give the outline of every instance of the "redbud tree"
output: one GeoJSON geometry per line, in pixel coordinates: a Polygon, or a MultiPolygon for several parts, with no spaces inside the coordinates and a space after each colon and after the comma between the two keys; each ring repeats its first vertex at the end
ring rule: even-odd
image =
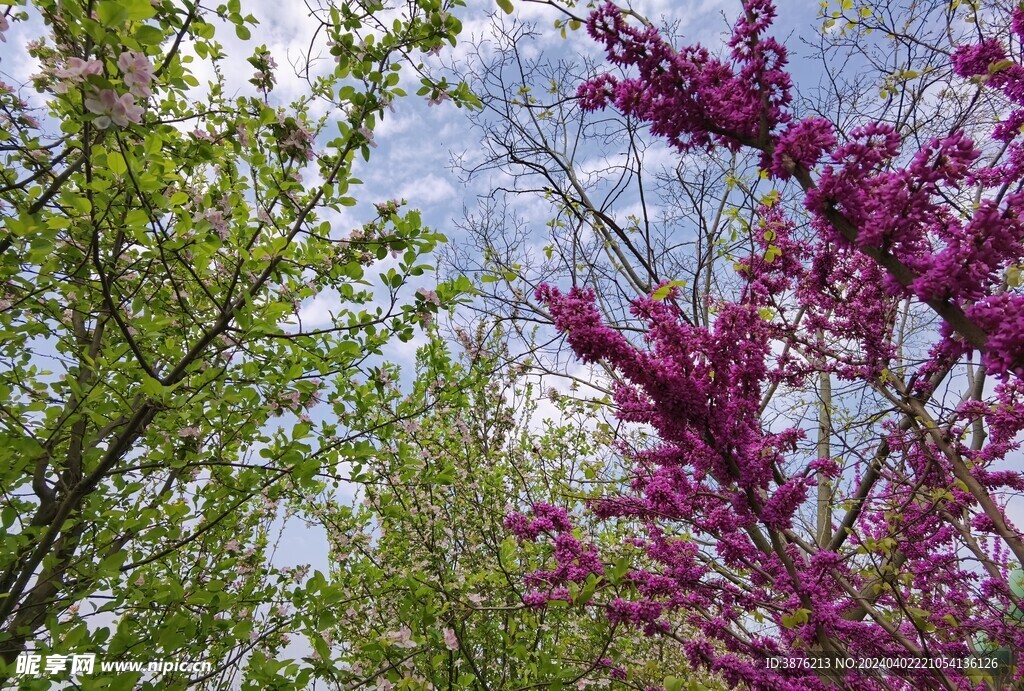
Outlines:
{"type": "MultiPolygon", "coordinates": [[[[689,662],[718,674],[728,683],[762,689],[976,688],[1020,677],[1008,658],[1024,643],[1021,603],[1024,538],[1007,513],[1024,484],[1017,452],[1024,423],[1024,305],[1018,274],[1023,261],[1024,67],[1021,63],[1024,8],[961,2],[937,11],[942,43],[926,43],[927,68],[893,75],[880,95],[903,105],[833,118],[798,101],[785,45],[773,36],[774,4],[768,0],[746,0],[721,51],[695,45],[676,47],[647,21],[607,3],[585,18],[589,35],[603,46],[612,70],[584,81],[577,94],[583,110],[617,109],[685,156],[695,150],[754,156],[754,176],[772,184],[742,226],[750,251],[734,258],[734,290],[706,291],[707,322],[684,310],[678,284],[669,281],[632,303],[632,317],[644,326],[641,343],[607,322],[592,288],[542,285],[534,293],[578,357],[611,368],[617,416],[655,430],[657,444],[620,446],[634,470],[628,493],[590,503],[594,515],[636,527],[630,563],[613,562],[581,534],[566,509],[546,504],[508,515],[507,526],[523,540],[552,542],[552,565],[532,575],[526,602],[541,608],[555,600],[603,610],[609,620],[675,639],[689,662]],[[912,126],[904,110],[927,109],[927,98],[896,95],[924,75],[943,74],[944,91],[929,96],[961,107],[930,137],[912,126]],[[836,669],[836,660],[903,659],[888,670],[836,669]],[[817,400],[803,414],[779,402],[802,392],[817,400]],[[772,658],[832,661],[817,665],[770,666],[772,658]],[[991,669],[967,669],[984,658],[991,669]],[[842,391],[860,391],[854,405],[842,391]]],[[[887,40],[913,42],[914,8],[869,4],[851,11],[847,2],[826,21],[826,33],[889,26],[887,40]]],[[[684,680],[671,677],[665,688],[681,688],[684,680]]]]}

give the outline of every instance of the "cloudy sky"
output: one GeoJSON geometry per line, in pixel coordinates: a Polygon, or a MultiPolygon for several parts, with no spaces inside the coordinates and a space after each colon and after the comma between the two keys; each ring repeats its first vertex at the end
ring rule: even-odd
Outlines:
{"type": "MultiPolygon", "coordinates": [[[[447,102],[433,107],[425,97],[408,96],[377,125],[374,138],[377,145],[368,164],[360,162],[355,173],[365,184],[355,191],[360,203],[330,217],[340,237],[372,217],[372,203],[400,197],[422,211],[426,224],[446,234],[454,244],[461,240],[457,225],[467,209],[473,211],[478,199],[507,181],[497,171],[479,176],[466,185],[452,165],[453,157],[472,162],[480,155],[480,133],[471,127],[465,113],[447,102]]],[[[256,45],[265,44],[278,64],[276,98],[282,105],[305,95],[308,85],[295,68],[302,64],[318,25],[302,3],[292,0],[252,0],[244,5],[260,22],[247,42],[240,41],[227,26],[217,31],[227,57],[221,66],[229,85],[236,86],[239,95],[255,93],[248,81],[254,69],[245,61],[256,45]]],[[[514,16],[506,16],[492,0],[471,0],[458,13],[465,27],[457,45],[436,57],[424,56],[427,63],[441,76],[451,65],[463,70],[471,65],[479,45],[485,54],[496,23],[527,22],[537,26],[537,38],[526,48],[527,56],[578,59],[581,55],[600,62],[601,50],[581,29],[563,38],[553,25],[562,15],[543,3],[517,1],[514,16]]],[[[636,0],[630,6],[657,24],[668,23],[676,34],[714,47],[739,10],[740,0],[636,0]]],[[[13,84],[25,84],[40,67],[24,50],[25,42],[42,34],[41,22],[35,18],[13,24],[0,48],[0,79],[13,84]]],[[[314,568],[326,569],[326,543],[322,533],[295,529],[283,543],[286,547],[278,556],[284,565],[312,559],[314,568]]],[[[784,36],[813,29],[818,3],[811,0],[788,0],[782,4],[776,35],[784,36]]],[[[340,305],[336,296],[328,292],[304,303],[300,315],[305,328],[324,326],[340,305]]],[[[516,212],[537,229],[538,243],[542,244],[546,207],[521,198],[516,212]]],[[[411,343],[393,345],[386,357],[408,369],[422,336],[411,343]]],[[[196,75],[202,84],[214,76],[204,61],[197,61],[196,75]]],[[[21,96],[42,109],[45,96],[23,88],[21,96]]],[[[313,116],[340,117],[321,102],[313,109],[313,116]]],[[[334,65],[321,35],[323,69],[334,65]]],[[[799,70],[799,43],[790,40],[796,65],[799,70]]],[[[659,155],[671,165],[673,153],[663,147],[659,155]]],[[[317,176],[311,165],[303,179],[313,183],[317,176]]],[[[418,83],[402,85],[413,95],[418,83]]],[[[628,203],[619,207],[623,216],[631,211],[628,203]]],[[[422,282],[428,288],[432,279],[428,275],[422,282]]]]}
{"type": "MultiPolygon", "coordinates": [[[[453,157],[472,160],[479,157],[480,133],[469,126],[466,114],[448,103],[432,107],[424,97],[409,96],[375,128],[376,147],[370,162],[355,172],[365,183],[358,195],[361,202],[336,220],[343,227],[355,228],[371,215],[371,203],[401,197],[423,212],[425,223],[446,234],[454,244],[462,240],[456,226],[467,210],[473,211],[479,198],[509,181],[497,172],[481,175],[465,185],[452,165],[453,157]]],[[[539,32],[531,50],[551,58],[585,56],[600,62],[601,51],[582,29],[563,38],[552,24],[562,16],[546,5],[518,2],[515,15],[507,18],[491,0],[471,0],[460,14],[464,27],[458,46],[435,58],[426,58],[441,74],[447,66],[468,67],[477,45],[490,43],[495,23],[526,22],[535,24],[539,32]]],[[[641,0],[632,4],[636,10],[656,22],[675,23],[676,34],[713,46],[734,19],[740,4],[737,0],[641,0]]],[[[280,65],[278,95],[286,100],[301,95],[306,84],[283,67],[301,56],[308,44],[313,25],[300,11],[281,18],[280,22],[265,22],[254,34],[253,41],[266,43],[280,65]]],[[[291,526],[277,559],[286,564],[313,559],[313,568],[325,568],[326,538],[317,530],[304,530],[299,526],[291,526]]],[[[787,0],[778,20],[779,36],[792,35],[796,29],[813,30],[818,2],[787,0]]],[[[306,303],[301,314],[304,326],[315,327],[338,306],[333,295],[326,294],[306,303]]],[[[546,207],[527,198],[520,198],[516,211],[535,227],[542,245],[546,207]]],[[[397,343],[387,352],[388,357],[408,370],[416,349],[423,341],[420,335],[408,344],[397,343]]],[[[668,166],[673,165],[673,153],[664,147],[660,154],[668,166]]],[[[249,65],[241,64],[239,77],[248,78],[249,65]]],[[[793,40],[794,60],[799,62],[799,45],[793,40]]],[[[587,376],[584,367],[575,364],[575,374],[587,376]]],[[[541,412],[554,413],[554,407],[544,403],[541,412]]],[[[628,203],[619,207],[623,216],[629,213],[628,203]]],[[[551,381],[556,386],[567,389],[567,382],[551,381]]],[[[267,17],[275,3],[259,0],[268,7],[267,17]]],[[[418,85],[410,85],[406,90],[413,95],[418,85]]]]}
{"type": "MultiPolygon", "coordinates": [[[[359,160],[355,173],[365,184],[355,191],[360,203],[329,217],[340,237],[373,217],[372,203],[401,197],[423,212],[425,223],[458,242],[457,222],[494,188],[508,182],[498,172],[479,176],[467,186],[452,165],[453,156],[470,163],[479,158],[480,132],[470,127],[466,114],[448,102],[434,107],[423,97],[410,96],[397,102],[395,112],[386,114],[375,130],[376,147],[368,165],[359,160]]],[[[275,100],[282,105],[304,96],[309,86],[295,67],[302,65],[318,25],[300,1],[288,0],[289,11],[281,12],[282,0],[252,0],[244,5],[260,22],[247,42],[240,41],[226,26],[216,33],[228,57],[220,64],[229,85],[237,87],[239,95],[254,94],[256,88],[247,83],[254,69],[245,61],[256,45],[265,44],[278,64],[275,100]]],[[[585,56],[599,62],[602,51],[581,29],[563,38],[552,24],[564,15],[539,2],[517,2],[515,15],[507,18],[492,0],[469,0],[468,6],[457,11],[465,27],[457,45],[436,57],[424,56],[425,61],[441,76],[450,65],[462,69],[471,65],[476,47],[482,43],[486,54],[495,23],[528,22],[538,27],[538,38],[527,48],[528,58],[542,54],[552,59],[585,56]]],[[[713,46],[739,10],[740,0],[637,0],[629,5],[655,22],[672,24],[677,35],[713,46]]],[[[41,34],[41,23],[34,18],[12,24],[6,44],[0,44],[0,80],[24,85],[40,68],[24,49],[24,42],[41,34]]],[[[787,35],[798,25],[804,31],[813,25],[818,4],[810,0],[788,0],[782,4],[777,33],[787,35]]],[[[305,303],[300,316],[305,327],[323,327],[339,304],[335,295],[325,294],[305,303]]],[[[546,209],[525,199],[516,210],[542,230],[546,209]]],[[[213,76],[206,60],[192,63],[202,85],[213,76]]],[[[46,97],[28,88],[20,90],[22,97],[42,109],[46,97]]],[[[326,115],[329,119],[342,115],[320,101],[311,109],[314,116],[326,115]]],[[[404,360],[414,353],[419,343],[399,344],[395,357],[404,360]]],[[[333,66],[325,40],[320,40],[323,69],[333,66]]],[[[307,182],[318,180],[313,164],[302,174],[307,182]]],[[[407,91],[414,95],[419,83],[404,83],[407,91]]],[[[663,148],[664,163],[671,164],[672,152],[663,148]]],[[[623,216],[630,212],[629,204],[618,206],[623,216]]],[[[335,130],[330,123],[324,130],[329,134],[335,130]]],[[[595,167],[606,161],[594,159],[595,167]]]]}

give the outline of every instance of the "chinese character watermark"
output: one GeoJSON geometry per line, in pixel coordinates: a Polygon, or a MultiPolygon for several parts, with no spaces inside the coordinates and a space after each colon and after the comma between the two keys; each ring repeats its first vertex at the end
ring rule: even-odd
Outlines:
{"type": "MultiPolygon", "coordinates": [[[[16,659],[16,674],[20,676],[49,676],[58,675],[68,672],[73,676],[92,675],[96,670],[97,655],[93,653],[53,654],[46,655],[28,652],[21,652],[16,659]]],[[[184,673],[209,673],[212,669],[212,663],[207,661],[190,662],[179,660],[166,660],[134,661],[119,660],[115,661],[99,661],[99,672],[147,672],[153,674],[184,673]]]]}

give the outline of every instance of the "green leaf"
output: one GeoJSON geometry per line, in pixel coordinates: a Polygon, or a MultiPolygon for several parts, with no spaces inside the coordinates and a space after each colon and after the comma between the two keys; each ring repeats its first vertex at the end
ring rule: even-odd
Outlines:
{"type": "Polygon", "coordinates": [[[1012,60],[1004,59],[991,63],[988,67],[989,74],[992,75],[1007,69],[1015,64],[1012,60]]]}
{"type": "Polygon", "coordinates": [[[96,8],[97,16],[101,23],[113,27],[119,26],[128,20],[137,21],[151,18],[156,14],[156,10],[148,0],[107,0],[99,3],[96,8]]]}
{"type": "Polygon", "coordinates": [[[672,280],[661,286],[652,293],[651,298],[656,301],[662,301],[667,298],[673,288],[681,288],[686,286],[686,280],[672,280]]]}
{"type": "Polygon", "coordinates": [[[507,14],[511,14],[514,8],[511,0],[496,0],[499,7],[507,14]]]}
{"type": "Polygon", "coordinates": [[[1006,281],[1009,286],[1015,288],[1020,287],[1024,281],[1022,281],[1022,267],[1012,266],[1007,269],[1006,281]]]}
{"type": "Polygon", "coordinates": [[[215,34],[215,27],[211,24],[203,22],[193,22],[193,29],[197,37],[208,40],[213,38],[215,34]]]}
{"type": "Polygon", "coordinates": [[[118,152],[112,152],[107,155],[107,164],[110,170],[117,175],[122,176],[127,172],[127,165],[122,155],[118,152]]]}
{"type": "Polygon", "coordinates": [[[113,27],[119,26],[125,22],[128,18],[128,10],[126,5],[114,0],[108,0],[97,5],[96,12],[97,17],[102,24],[113,27]]]}
{"type": "Polygon", "coordinates": [[[157,380],[149,375],[143,374],[140,379],[140,390],[146,395],[151,398],[157,398],[161,396],[165,387],[157,380]]]}
{"type": "Polygon", "coordinates": [[[130,20],[143,20],[151,18],[156,15],[156,10],[149,0],[117,0],[124,5],[130,20]]]}
{"type": "Polygon", "coordinates": [[[142,46],[158,46],[163,40],[164,34],[162,30],[157,27],[149,25],[144,25],[135,30],[134,37],[142,46]]]}
{"type": "Polygon", "coordinates": [[[596,591],[599,581],[595,576],[589,576],[585,587],[581,590],[578,596],[574,600],[577,604],[584,605],[589,603],[596,591]]]}
{"type": "Polygon", "coordinates": [[[810,610],[803,608],[799,608],[791,615],[784,615],[780,618],[782,623],[785,628],[790,629],[800,625],[806,624],[809,618],[810,610]]]}

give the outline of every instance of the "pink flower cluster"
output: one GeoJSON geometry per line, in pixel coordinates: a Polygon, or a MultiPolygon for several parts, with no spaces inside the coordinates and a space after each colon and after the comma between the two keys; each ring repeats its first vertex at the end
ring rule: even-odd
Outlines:
{"type": "Polygon", "coordinates": [[[54,70],[54,76],[65,81],[60,82],[53,88],[56,93],[65,93],[72,86],[85,80],[90,76],[97,76],[102,73],[103,67],[101,60],[86,60],[76,57],[71,57],[66,61],[65,66],[54,70]]]}
{"type": "Polygon", "coordinates": [[[144,108],[135,104],[133,96],[128,93],[119,95],[113,89],[100,89],[85,98],[84,105],[88,111],[97,115],[93,122],[98,129],[108,129],[112,124],[121,127],[125,127],[130,123],[140,124],[144,108]]]}
{"type": "Polygon", "coordinates": [[[129,93],[138,98],[148,98],[151,94],[151,86],[154,76],[154,67],[143,53],[132,51],[123,51],[119,57],[118,64],[124,84],[129,87],[129,93]]]}
{"type": "Polygon", "coordinates": [[[313,144],[313,134],[305,125],[299,122],[295,122],[293,127],[289,128],[281,142],[281,146],[284,153],[290,157],[297,160],[308,161],[314,159],[313,144]]]}
{"type": "Polygon", "coordinates": [[[100,76],[104,70],[102,60],[70,57],[63,66],[53,71],[54,76],[61,80],[54,87],[55,93],[64,93],[79,84],[87,84],[84,102],[86,110],[98,116],[92,121],[99,129],[106,129],[113,125],[124,128],[131,123],[140,124],[145,109],[135,103],[136,98],[147,98],[152,94],[151,87],[154,76],[154,67],[143,53],[133,51],[125,51],[120,54],[117,63],[124,83],[128,88],[128,92],[121,94],[111,88],[99,88],[88,83],[89,78],[100,76]]]}

